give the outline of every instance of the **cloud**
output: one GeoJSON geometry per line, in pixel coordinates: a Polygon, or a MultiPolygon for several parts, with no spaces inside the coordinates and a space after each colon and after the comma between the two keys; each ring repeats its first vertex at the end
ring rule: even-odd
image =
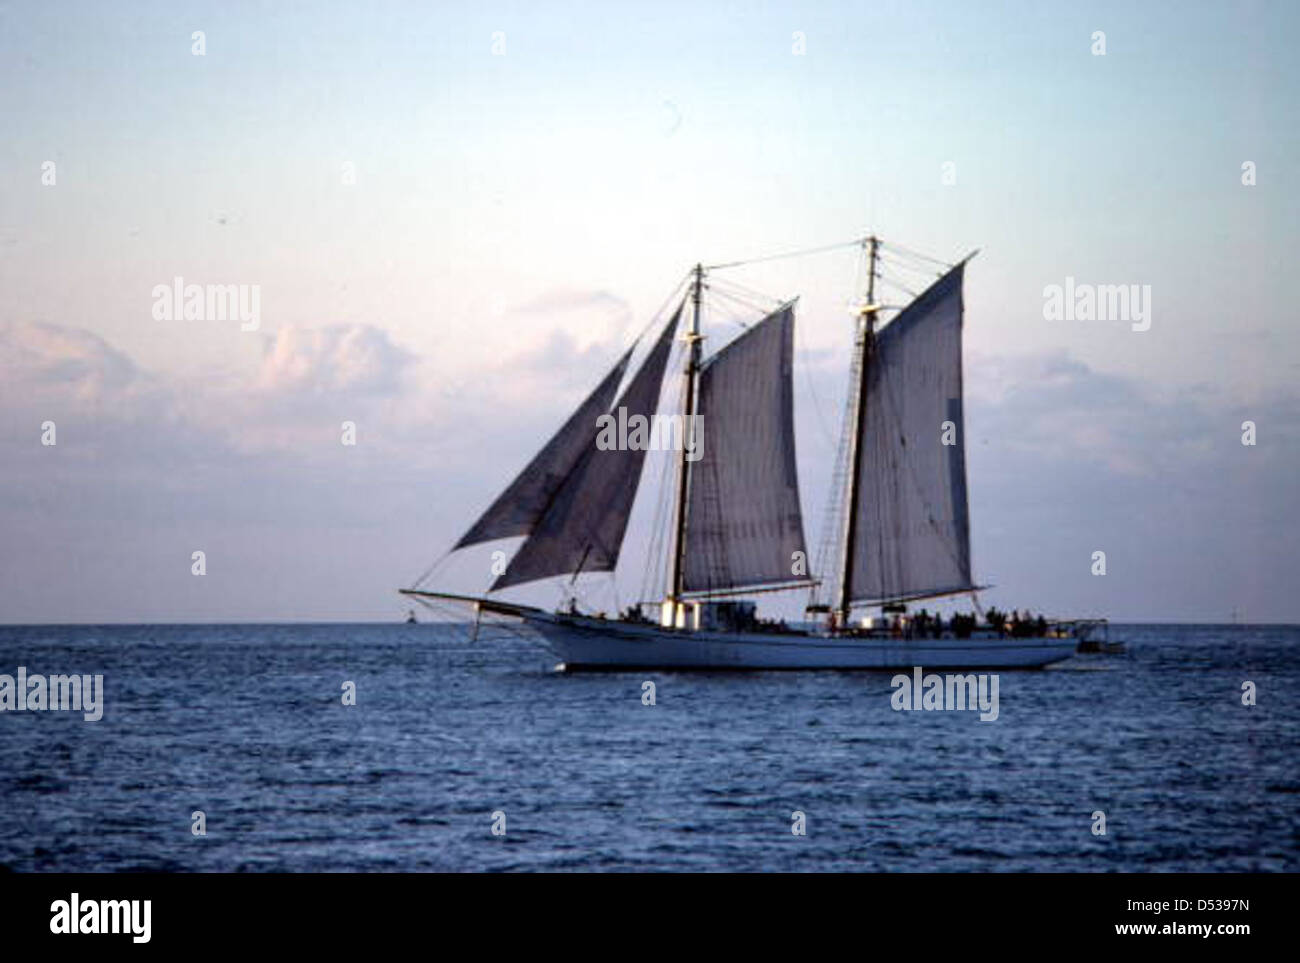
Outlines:
{"type": "Polygon", "coordinates": [[[1062,351],[1047,354],[972,358],[967,371],[967,419],[974,445],[995,437],[1001,450],[1027,452],[1037,459],[1102,464],[1117,475],[1158,478],[1175,468],[1194,469],[1220,444],[1234,439],[1227,401],[1203,390],[1172,388],[1117,374],[1098,371],[1062,351]]]}
{"type": "MultiPolygon", "coordinates": [[[[565,330],[552,328],[521,350],[468,370],[466,385],[451,397],[428,364],[393,343],[382,329],[364,324],[287,329],[267,338],[263,356],[228,377],[183,381],[147,371],[92,332],[57,325],[24,323],[0,326],[0,543],[0,610],[53,618],[74,613],[41,586],[68,583],[84,594],[83,617],[167,616],[152,583],[123,575],[142,564],[209,614],[250,617],[279,611],[275,584],[312,599],[312,588],[285,574],[283,559],[297,553],[356,596],[320,598],[318,611],[371,611],[382,604],[347,578],[360,564],[382,586],[408,576],[446,545],[514,474],[611,364],[623,342],[583,347],[565,330]],[[226,558],[241,557],[238,592],[207,602],[188,578],[189,544],[221,544],[226,558]],[[93,574],[76,575],[78,551],[99,544],[105,559],[93,574]],[[366,543],[365,558],[326,559],[321,545],[366,543]],[[42,448],[39,425],[46,417],[58,419],[59,448],[42,448]],[[340,445],[340,420],[357,422],[358,446],[340,445]]],[[[993,602],[1144,618],[1224,613],[1232,606],[1274,618],[1288,614],[1286,583],[1300,555],[1293,527],[1294,479],[1300,472],[1300,400],[1293,393],[1244,403],[1221,385],[1174,388],[1091,368],[1067,353],[968,359],[966,413],[976,567],[1008,590],[993,602]],[[1092,578],[1087,564],[1095,547],[1107,549],[1114,577],[1092,578]],[[1240,422],[1249,418],[1259,425],[1256,448],[1240,445],[1240,422]]],[[[818,520],[834,450],[815,455],[807,432],[801,436],[801,476],[810,523],[818,520]]],[[[795,386],[802,427],[812,424],[809,386],[820,379],[797,374],[795,386]]],[[[836,431],[840,408],[823,397],[827,424],[813,431],[836,431]]]]}
{"type": "Polygon", "coordinates": [[[1295,513],[1294,479],[1300,472],[1300,396],[1281,391],[1263,400],[1244,400],[1235,389],[1220,384],[1180,388],[1094,369],[1065,353],[972,359],[967,368],[967,428],[973,540],[979,570],[1014,594],[994,600],[1004,603],[1042,599],[1058,611],[1086,611],[1122,619],[1222,619],[1234,605],[1265,619],[1288,617],[1285,584],[1300,557],[1300,540],[1289,520],[1295,513]],[[1093,578],[1086,562],[1097,549],[1108,552],[1111,570],[1106,578],[1093,578]],[[1262,433],[1256,447],[1241,444],[1241,423],[1254,419],[1262,433]]]}
{"type": "Polygon", "coordinates": [[[58,395],[88,402],[101,402],[117,398],[143,386],[146,379],[132,360],[90,331],[38,322],[13,322],[0,325],[0,393],[30,399],[34,396],[58,395]]]}
{"type": "Polygon", "coordinates": [[[341,393],[376,396],[392,396],[402,392],[402,374],[416,358],[405,350],[393,344],[383,330],[364,324],[317,327],[290,326],[282,328],[268,340],[256,383],[259,390],[275,394],[300,394],[317,395],[341,393]]]}
{"type": "Polygon", "coordinates": [[[504,311],[505,317],[514,329],[524,326],[537,334],[526,342],[534,347],[524,352],[521,360],[548,365],[551,360],[548,350],[557,345],[571,345],[582,354],[594,349],[613,350],[623,343],[633,318],[631,307],[626,301],[604,290],[585,291],[566,289],[556,289],[504,311]]]}
{"type": "Polygon", "coordinates": [[[264,451],[283,457],[316,457],[330,445],[338,446],[341,420],[366,421],[372,442],[384,437],[376,430],[382,423],[391,427],[390,435],[404,428],[401,401],[409,390],[403,375],[418,359],[391,341],[386,331],[364,324],[287,328],[265,338],[265,348],[256,368],[214,371],[210,377],[195,381],[142,370],[132,359],[90,331],[68,326],[28,322],[0,325],[0,436],[14,445],[11,467],[39,458],[28,445],[43,420],[55,420],[65,459],[92,460],[104,479],[122,471],[130,475],[188,461],[222,465],[242,455],[264,451]]]}
{"type": "MultiPolygon", "coordinates": [[[[527,302],[498,312],[503,329],[523,333],[478,362],[448,364],[441,358],[436,379],[437,409],[454,430],[443,435],[447,446],[466,452],[530,450],[540,444],[607,373],[628,346],[632,311],[626,301],[606,291],[555,289],[527,302]]],[[[648,344],[644,338],[631,364],[639,365],[648,344]]]]}

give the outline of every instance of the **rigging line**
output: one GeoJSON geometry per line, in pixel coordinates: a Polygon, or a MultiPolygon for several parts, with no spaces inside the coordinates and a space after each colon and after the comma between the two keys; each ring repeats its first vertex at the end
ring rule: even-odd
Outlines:
{"type": "MultiPolygon", "coordinates": [[[[834,453],[829,487],[822,508],[816,551],[816,568],[826,577],[809,588],[806,609],[828,605],[838,595],[841,573],[835,559],[848,507],[845,479],[848,469],[853,398],[851,386],[859,379],[859,363],[857,357],[851,365],[842,407],[841,421],[837,441],[832,441],[834,453]]],[[[852,292],[863,291],[863,274],[867,270],[869,258],[868,248],[866,244],[854,262],[852,292]]],[[[806,370],[806,376],[811,380],[811,373],[806,370]]]]}
{"type": "Polygon", "coordinates": [[[930,273],[934,271],[936,265],[929,260],[923,260],[908,253],[896,250],[891,250],[887,253],[878,254],[878,263],[887,263],[897,265],[917,272],[930,273]]]}
{"type": "Polygon", "coordinates": [[[892,250],[897,253],[906,254],[918,259],[927,261],[944,266],[947,270],[955,266],[955,262],[948,262],[914,251],[892,242],[881,242],[882,246],[892,250]]]}
{"type": "Polygon", "coordinates": [[[759,300],[768,300],[778,306],[786,302],[765,292],[747,286],[728,278],[712,278],[707,286],[714,285],[723,285],[752,296],[759,300]]]}
{"type": "MultiPolygon", "coordinates": [[[[672,511],[674,490],[673,482],[676,472],[676,461],[669,453],[659,458],[659,499],[655,506],[655,521],[651,543],[651,566],[646,575],[645,590],[641,594],[641,598],[654,598],[654,593],[667,584],[669,555],[672,551],[668,533],[668,517],[672,511]]],[[[680,405],[681,391],[677,389],[672,396],[673,412],[680,405]]]]}
{"type": "Polygon", "coordinates": [[[781,259],[785,259],[827,252],[861,245],[867,240],[864,238],[857,238],[850,241],[824,246],[730,262],[709,265],[705,265],[705,270],[711,271],[771,261],[781,259]]]}
{"type": "MultiPolygon", "coordinates": [[[[761,306],[745,300],[739,297],[714,288],[713,293],[716,298],[724,300],[740,306],[748,311],[752,311],[762,316],[768,313],[766,309],[761,306]]],[[[749,323],[733,318],[726,323],[733,323],[747,331],[755,322],[749,323]]]]}
{"type": "Polygon", "coordinates": [[[930,273],[934,267],[927,261],[923,261],[898,251],[890,250],[891,251],[878,253],[877,260],[878,264],[893,264],[917,272],[930,273]]]}
{"type": "Polygon", "coordinates": [[[732,295],[717,290],[713,294],[716,301],[723,301],[722,308],[734,316],[726,318],[719,323],[726,324],[735,324],[746,331],[769,313],[761,306],[732,295]],[[740,318],[753,314],[758,316],[747,321],[740,318]]]}
{"type": "MultiPolygon", "coordinates": [[[[687,272],[672,290],[670,294],[640,330],[631,343],[632,347],[636,346],[645,335],[662,319],[667,308],[674,302],[692,276],[692,272],[687,272]]],[[[685,295],[683,292],[682,301],[684,306],[685,295]]]]}
{"type": "Polygon", "coordinates": [[[863,283],[863,274],[867,266],[869,255],[868,250],[868,246],[864,245],[859,257],[855,258],[854,267],[854,276],[853,285],[850,289],[856,298],[858,292],[864,290],[863,283]]]}
{"type": "MultiPolygon", "coordinates": [[[[652,502],[646,503],[654,506],[650,535],[646,547],[647,554],[643,561],[643,569],[639,597],[646,597],[649,579],[657,576],[655,572],[656,545],[666,525],[666,485],[664,477],[669,459],[662,459],[657,498],[652,502]]],[[[655,460],[648,452],[638,477],[637,497],[644,497],[655,460]]],[[[665,365],[666,371],[681,364],[682,352],[689,349],[679,341],[671,350],[665,365]]],[[[616,614],[621,615],[622,607],[619,596],[617,567],[611,573],[610,581],[614,598],[616,614]]],[[[661,385],[655,400],[654,413],[664,410],[665,380],[661,385]]],[[[682,390],[677,383],[666,393],[674,395],[682,390]]],[[[627,535],[625,531],[622,548],[627,549],[627,535]]],[[[620,551],[621,560],[625,562],[626,556],[620,551]]],[[[636,502],[632,510],[636,510],[636,502]]]]}
{"type": "Polygon", "coordinates": [[[746,329],[763,318],[779,310],[782,305],[792,302],[773,302],[766,304],[747,296],[721,288],[711,287],[709,289],[714,298],[723,299],[734,305],[738,305],[743,308],[746,314],[751,313],[758,316],[749,322],[735,321],[746,329]]]}
{"type": "MultiPolygon", "coordinates": [[[[662,483],[660,494],[660,504],[661,523],[656,533],[658,566],[655,576],[655,585],[649,593],[652,598],[656,591],[664,592],[665,598],[672,590],[665,589],[677,550],[677,535],[673,519],[677,498],[677,474],[680,468],[679,460],[668,453],[661,459],[662,483]]],[[[675,412],[685,408],[685,386],[679,379],[674,388],[671,411],[675,412]]],[[[690,347],[683,345],[683,352],[688,351],[690,347]]]]}
{"type": "Polygon", "coordinates": [[[798,345],[798,351],[804,361],[801,366],[808,392],[812,399],[817,416],[828,446],[833,448],[835,444],[834,436],[827,419],[814,381],[811,374],[811,361],[802,326],[794,324],[798,345]]]}
{"type": "Polygon", "coordinates": [[[677,299],[678,294],[689,281],[693,273],[688,271],[679,281],[643,329],[641,333],[643,335],[648,328],[661,319],[668,306],[677,299]]]}
{"type": "MultiPolygon", "coordinates": [[[[935,277],[942,277],[943,273],[933,271],[933,266],[927,265],[917,265],[898,260],[892,257],[878,257],[878,263],[888,265],[892,272],[907,273],[909,277],[914,275],[923,278],[926,286],[932,283],[935,277]]],[[[878,273],[878,277],[883,276],[878,273]]]]}
{"type": "Polygon", "coordinates": [[[919,297],[919,293],[912,290],[902,283],[881,275],[877,278],[882,282],[903,292],[913,299],[919,297]]]}
{"type": "Polygon", "coordinates": [[[441,566],[448,560],[454,549],[447,549],[438,557],[410,587],[413,588],[419,588],[423,582],[427,579],[441,566]]]}
{"type": "MultiPolygon", "coordinates": [[[[659,466],[658,496],[655,501],[645,569],[641,586],[640,599],[650,598],[654,586],[663,585],[667,577],[667,551],[665,545],[665,537],[671,492],[670,485],[670,474],[674,466],[671,457],[658,458],[659,466]]],[[[668,397],[664,400],[667,408],[674,410],[679,406],[682,387],[680,382],[676,382],[668,391],[668,397]]],[[[682,347],[674,351],[670,364],[680,367],[682,347]]],[[[665,406],[661,405],[660,410],[664,410],[665,406]]]]}
{"type": "Polygon", "coordinates": [[[895,271],[891,265],[890,275],[879,275],[879,279],[897,288],[907,288],[913,284],[922,292],[936,282],[936,276],[930,273],[920,274],[905,274],[895,271]]]}
{"type": "MultiPolygon", "coordinates": [[[[817,550],[817,569],[828,576],[820,586],[814,586],[809,592],[809,605],[827,603],[837,596],[842,574],[834,560],[838,550],[848,508],[846,477],[849,470],[853,416],[853,394],[850,388],[845,393],[842,409],[841,424],[829,489],[823,507],[817,550]]],[[[855,384],[861,377],[861,357],[856,354],[850,368],[848,385],[855,384]]]]}
{"type": "Polygon", "coordinates": [[[570,586],[572,597],[582,610],[589,612],[603,613],[603,609],[597,609],[592,601],[595,590],[594,586],[590,589],[586,586],[574,584],[570,586]]]}
{"type": "Polygon", "coordinates": [[[730,278],[720,277],[709,278],[706,287],[713,285],[718,285],[747,294],[756,300],[765,300],[774,304],[780,304],[784,302],[775,295],[741,283],[730,278]]]}
{"type": "Polygon", "coordinates": [[[648,549],[648,562],[642,582],[640,598],[649,598],[666,580],[667,550],[665,546],[665,534],[668,525],[669,493],[671,483],[670,470],[672,466],[672,458],[665,457],[660,459],[658,498],[656,503],[650,542],[648,549]]]}
{"type": "Polygon", "coordinates": [[[741,290],[731,289],[725,286],[710,283],[705,285],[705,290],[714,297],[726,298],[736,302],[746,303],[754,305],[756,310],[767,310],[757,306],[761,304],[760,299],[741,290]]]}

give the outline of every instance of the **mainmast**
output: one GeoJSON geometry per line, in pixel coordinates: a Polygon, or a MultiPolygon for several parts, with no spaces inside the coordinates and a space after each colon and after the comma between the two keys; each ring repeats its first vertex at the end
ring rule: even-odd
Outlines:
{"type": "Polygon", "coordinates": [[[864,241],[868,251],[868,273],[866,302],[859,311],[855,350],[856,367],[860,374],[854,389],[853,413],[850,431],[850,468],[846,498],[846,521],[836,614],[836,622],[841,627],[847,627],[851,616],[851,590],[854,562],[854,546],[857,528],[857,506],[863,471],[863,447],[861,443],[861,431],[866,412],[867,389],[875,322],[878,310],[874,297],[874,286],[879,239],[874,234],[864,241]]]}
{"type": "Polygon", "coordinates": [[[667,592],[672,625],[676,624],[678,607],[684,591],[687,507],[690,465],[689,455],[694,443],[696,396],[696,383],[700,359],[700,337],[701,308],[704,272],[702,264],[697,263],[694,272],[691,321],[686,337],[688,348],[684,377],[684,395],[682,441],[678,472],[678,489],[675,507],[673,551],[667,592]]]}

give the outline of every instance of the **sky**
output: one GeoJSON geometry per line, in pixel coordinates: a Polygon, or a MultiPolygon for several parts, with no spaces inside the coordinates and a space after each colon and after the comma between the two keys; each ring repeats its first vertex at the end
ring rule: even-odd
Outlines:
{"type": "MultiPolygon", "coordinates": [[[[973,563],[989,604],[1121,621],[1299,621],[1300,327],[1288,285],[1300,216],[1300,70],[1293,50],[1300,14],[1295,3],[220,3],[0,3],[0,608],[0,623],[394,619],[408,607],[397,594],[448,549],[644,328],[689,267],[846,241],[869,233],[949,262],[980,249],[966,273],[966,406],[973,563]],[[1150,285],[1151,324],[1045,318],[1044,288],[1067,283],[1150,285]],[[257,330],[236,320],[158,319],[154,289],[184,283],[258,286],[257,330]],[[341,444],[342,422],[356,424],[356,445],[341,444]],[[192,575],[192,552],[205,552],[206,575],[192,575]],[[1256,423],[1256,445],[1241,444],[1244,421],[1256,423]],[[1107,574],[1091,574],[1096,550],[1106,552],[1107,574]]],[[[798,296],[800,471],[809,541],[817,543],[851,345],[856,259],[851,251],[741,268],[729,278],[779,298],[798,296]]],[[[644,571],[628,556],[611,591],[634,594],[644,571]]],[[[470,559],[457,584],[487,586],[483,559],[470,559]]],[[[720,311],[706,330],[717,345],[736,329],[720,311]]]]}

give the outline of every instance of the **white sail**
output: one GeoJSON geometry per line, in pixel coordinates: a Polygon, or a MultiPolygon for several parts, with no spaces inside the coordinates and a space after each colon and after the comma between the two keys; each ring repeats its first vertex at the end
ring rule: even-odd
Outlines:
{"type": "Polygon", "coordinates": [[[748,587],[807,580],[806,553],[798,487],[793,416],[793,309],[789,304],[770,315],[712,356],[700,371],[697,412],[704,431],[699,460],[691,464],[684,559],[684,590],[688,593],[718,593],[748,587]]]}
{"type": "MultiPolygon", "coordinates": [[[[612,571],[616,564],[641,475],[645,448],[597,448],[598,425],[595,413],[579,430],[586,444],[576,464],[555,490],[531,534],[492,587],[492,591],[551,576],[579,572],[612,571]]],[[[619,398],[615,409],[626,409],[628,419],[640,414],[649,420],[656,411],[665,368],[681,312],[679,307],[646,357],[645,362],[619,398]]]]}
{"type": "Polygon", "coordinates": [[[876,336],[868,357],[865,405],[859,440],[861,471],[857,500],[850,600],[859,604],[951,593],[971,588],[961,368],[962,290],[963,265],[959,265],[924,292],[876,336]]]}

